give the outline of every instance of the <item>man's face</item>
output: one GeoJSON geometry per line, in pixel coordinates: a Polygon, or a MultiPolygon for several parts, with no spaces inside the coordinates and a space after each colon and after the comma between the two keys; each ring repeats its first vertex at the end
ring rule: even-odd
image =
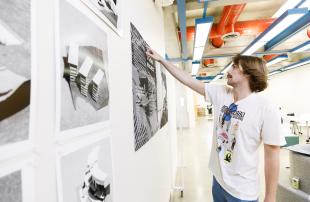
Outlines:
{"type": "Polygon", "coordinates": [[[231,68],[228,70],[227,75],[227,84],[233,87],[237,87],[235,86],[242,84],[240,83],[248,82],[248,78],[247,77],[243,72],[239,66],[240,65],[234,64],[233,64],[231,68]]]}

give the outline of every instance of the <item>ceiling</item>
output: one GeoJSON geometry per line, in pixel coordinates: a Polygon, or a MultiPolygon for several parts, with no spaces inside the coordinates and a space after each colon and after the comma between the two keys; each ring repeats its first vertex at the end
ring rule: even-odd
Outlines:
{"type": "MultiPolygon", "coordinates": [[[[231,57],[245,49],[255,38],[271,24],[276,19],[272,17],[277,11],[287,0],[210,0],[207,5],[206,16],[214,16],[213,29],[216,30],[217,25],[220,21],[225,7],[233,5],[243,5],[239,17],[236,17],[235,25],[233,30],[225,30],[224,35],[228,32],[238,32],[237,34],[241,33],[240,36],[228,38],[221,47],[214,47],[219,44],[210,41],[213,36],[211,31],[204,50],[203,57],[205,61],[202,61],[197,76],[215,76],[231,61],[231,57]],[[238,26],[246,29],[239,33],[236,27],[238,23],[238,26]],[[210,58],[214,60],[206,60],[206,58],[210,58]]],[[[198,0],[186,0],[186,17],[188,58],[192,58],[193,50],[195,19],[203,17],[204,9],[204,3],[198,3],[198,0]]],[[[259,54],[267,60],[277,55],[282,52],[287,54],[287,50],[291,49],[302,43],[310,40],[310,31],[307,35],[307,30],[310,30],[310,26],[308,26],[274,48],[271,51],[279,53],[271,55],[271,52],[264,52],[263,48],[256,52],[262,52],[266,54],[259,54]]],[[[288,53],[288,59],[269,67],[269,71],[271,71],[297,61],[302,58],[309,57],[310,55],[309,49],[307,52],[297,53],[288,53]]],[[[180,25],[179,21],[177,0],[172,6],[174,19],[176,23],[177,30],[179,29],[180,25]]],[[[181,41],[179,37],[180,43],[181,45],[181,41]]],[[[181,35],[179,31],[179,36],[181,35]]]]}

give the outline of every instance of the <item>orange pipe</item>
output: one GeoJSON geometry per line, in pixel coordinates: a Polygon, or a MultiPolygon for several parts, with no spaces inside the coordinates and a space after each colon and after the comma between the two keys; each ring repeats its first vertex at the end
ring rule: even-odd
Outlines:
{"type": "MultiPolygon", "coordinates": [[[[246,21],[236,22],[234,28],[234,32],[238,32],[242,35],[256,35],[262,32],[267,28],[273,23],[275,19],[266,19],[264,20],[258,20],[246,21]]],[[[217,33],[217,28],[218,24],[213,24],[211,31],[210,29],[209,39],[213,39],[219,37],[221,37],[222,36],[217,33]]],[[[187,27],[187,41],[194,40],[195,32],[195,28],[196,27],[192,26],[191,27],[187,27]]],[[[225,33],[228,33],[232,31],[232,27],[230,26],[226,26],[225,31],[225,33]]],[[[309,39],[310,37],[310,30],[309,28],[308,33],[309,39]]],[[[180,39],[180,30],[178,33],[180,39]]]]}
{"type": "MultiPolygon", "coordinates": [[[[186,37],[188,41],[194,40],[195,34],[195,26],[189,26],[191,27],[187,27],[187,30],[186,37]]],[[[178,28],[178,32],[179,40],[181,40],[181,33],[179,29],[178,28]]]]}
{"type": "Polygon", "coordinates": [[[205,59],[204,58],[203,63],[205,67],[210,64],[214,64],[214,59],[212,58],[207,58],[209,59],[205,59]]]}
{"type": "MultiPolygon", "coordinates": [[[[249,21],[237,22],[234,27],[234,31],[237,32],[238,32],[242,35],[256,35],[264,31],[273,23],[275,19],[267,19],[265,20],[257,20],[249,21]]],[[[232,32],[233,31],[231,27],[227,27],[226,29],[226,33],[232,32]]]]}
{"type": "Polygon", "coordinates": [[[268,55],[264,55],[263,57],[265,61],[268,61],[276,57],[277,56],[279,55],[277,54],[270,54],[268,55]]]}
{"type": "MultiPolygon", "coordinates": [[[[225,32],[226,26],[233,27],[239,17],[244,8],[246,4],[241,4],[239,5],[225,6],[223,10],[223,13],[221,18],[217,26],[216,30],[218,35],[223,36],[221,35],[226,34],[225,32]]],[[[224,41],[220,38],[222,37],[216,37],[211,40],[212,45],[215,47],[220,48],[224,43],[224,41]]]]}
{"type": "Polygon", "coordinates": [[[207,76],[207,72],[202,72],[198,75],[201,76],[207,77],[205,76],[207,76]]]}
{"type": "Polygon", "coordinates": [[[220,20],[218,24],[220,25],[218,26],[217,27],[217,32],[220,34],[224,32],[226,30],[224,30],[226,25],[228,24],[229,19],[234,7],[232,6],[225,6],[223,10],[223,12],[220,20]]]}

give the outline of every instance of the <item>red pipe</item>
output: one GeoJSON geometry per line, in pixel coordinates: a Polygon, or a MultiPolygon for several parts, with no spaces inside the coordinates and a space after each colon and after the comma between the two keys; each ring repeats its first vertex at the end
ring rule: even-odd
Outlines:
{"type": "MultiPolygon", "coordinates": [[[[272,24],[275,19],[267,19],[263,20],[258,20],[246,21],[236,22],[234,28],[234,32],[238,32],[242,35],[256,35],[262,32],[272,24]]],[[[194,40],[195,32],[195,27],[193,26],[191,27],[187,27],[187,41],[194,40]]],[[[218,34],[216,30],[218,25],[214,24],[211,30],[209,35],[209,39],[213,39],[217,37],[221,37],[222,36],[218,34]]],[[[226,26],[225,29],[225,33],[228,33],[232,31],[232,27],[230,26],[226,26]]],[[[178,33],[180,39],[180,30],[178,33]]],[[[308,31],[309,35],[310,33],[310,28],[308,31]]]]}
{"type": "MultiPolygon", "coordinates": [[[[244,8],[246,4],[241,4],[239,5],[225,6],[223,10],[223,13],[221,18],[217,26],[216,30],[218,35],[223,36],[221,35],[226,34],[225,32],[226,26],[233,27],[240,15],[244,8]]],[[[220,38],[222,37],[216,37],[211,40],[212,45],[215,47],[220,48],[224,43],[224,41],[220,38]]]]}
{"type": "MultiPolygon", "coordinates": [[[[190,26],[192,27],[187,27],[187,35],[186,33],[187,39],[188,41],[193,40],[194,40],[195,34],[195,26],[190,26]]],[[[178,31],[179,37],[180,40],[181,38],[181,33],[182,32],[178,31]]]]}
{"type": "Polygon", "coordinates": [[[277,56],[279,55],[277,54],[270,54],[268,55],[264,55],[263,57],[265,61],[268,61],[276,57],[277,56]]]}
{"type": "Polygon", "coordinates": [[[209,59],[205,59],[204,58],[203,63],[206,68],[209,64],[214,64],[214,59],[212,58],[207,58],[209,59]]]}
{"type": "MultiPolygon", "coordinates": [[[[242,35],[256,35],[264,31],[273,23],[275,19],[266,19],[264,20],[259,20],[247,21],[239,22],[235,23],[234,30],[235,32],[239,32],[242,35]]],[[[233,31],[231,27],[227,27],[226,29],[226,33],[232,32],[233,31]]]]}
{"type": "Polygon", "coordinates": [[[310,38],[310,27],[307,31],[308,38],[310,38]]]}

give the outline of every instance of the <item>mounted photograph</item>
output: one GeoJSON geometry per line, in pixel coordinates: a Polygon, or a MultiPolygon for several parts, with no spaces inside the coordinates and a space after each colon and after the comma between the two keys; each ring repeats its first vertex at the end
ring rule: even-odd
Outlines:
{"type": "Polygon", "coordinates": [[[0,147],[4,145],[15,143],[29,139],[30,112],[31,84],[31,59],[32,55],[31,44],[31,0],[18,1],[16,0],[11,0],[9,1],[1,1],[0,4],[0,147]],[[18,15],[12,15],[12,13],[18,13],[18,15]]]}
{"type": "Polygon", "coordinates": [[[108,57],[107,34],[79,10],[68,1],[59,1],[59,9],[57,33],[55,34],[58,36],[56,41],[57,67],[58,76],[57,81],[57,92],[58,98],[57,102],[58,116],[58,123],[60,132],[79,129],[104,122],[109,121],[109,101],[110,95],[108,81],[108,57]],[[76,21],[80,22],[77,25],[76,21]]]}
{"type": "Polygon", "coordinates": [[[104,138],[104,139],[95,143],[83,146],[59,156],[57,165],[58,185],[58,190],[60,202],[113,202],[113,181],[112,160],[110,138],[104,138]]]}
{"type": "Polygon", "coordinates": [[[107,24],[111,27],[114,31],[119,32],[121,27],[121,18],[120,20],[121,11],[120,0],[81,0],[82,2],[107,24]]]}
{"type": "Polygon", "coordinates": [[[167,95],[167,87],[166,76],[161,65],[153,59],[146,56],[146,51],[149,46],[143,38],[136,27],[131,23],[131,41],[132,63],[132,74],[133,110],[134,124],[135,146],[135,151],[139,150],[144,145],[154,136],[154,134],[168,122],[167,95]]]}

